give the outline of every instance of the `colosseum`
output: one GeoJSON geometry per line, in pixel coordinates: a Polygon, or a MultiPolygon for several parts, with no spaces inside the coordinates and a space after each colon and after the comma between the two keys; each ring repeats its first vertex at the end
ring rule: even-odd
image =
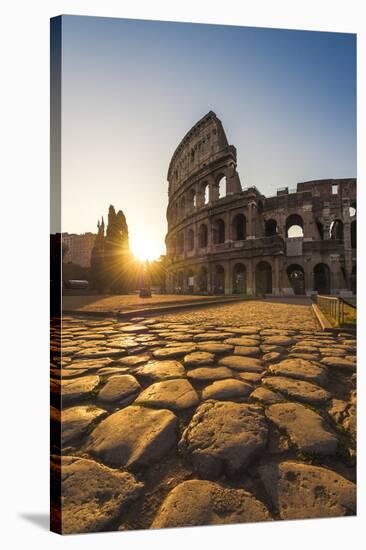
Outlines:
{"type": "Polygon", "coordinates": [[[167,211],[168,231],[166,238],[167,254],[167,291],[171,293],[209,294],[288,295],[336,294],[346,296],[356,292],[356,182],[355,178],[321,180],[298,183],[294,191],[287,188],[278,189],[275,196],[266,197],[255,187],[242,188],[237,168],[236,148],[229,144],[222,124],[212,110],[192,127],[179,144],[173,155],[168,169],[169,199],[167,211]]]}

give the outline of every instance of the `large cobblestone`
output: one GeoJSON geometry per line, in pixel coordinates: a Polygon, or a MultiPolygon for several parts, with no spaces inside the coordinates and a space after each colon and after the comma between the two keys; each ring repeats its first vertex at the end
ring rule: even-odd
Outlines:
{"type": "MultiPolygon", "coordinates": [[[[103,530],[140,528],[248,521],[354,514],[352,495],[355,478],[356,432],[356,342],[347,335],[327,335],[319,331],[307,305],[295,305],[258,300],[162,315],[158,317],[129,320],[64,317],[62,341],[52,341],[51,396],[52,413],[51,430],[55,435],[62,419],[64,439],[61,443],[63,455],[91,461],[90,475],[100,467],[109,467],[101,472],[117,482],[113,467],[130,469],[145,489],[133,491],[132,503],[124,508],[124,488],[116,486],[114,493],[95,493],[103,502],[100,519],[92,522],[93,507],[86,508],[86,487],[73,486],[72,499],[81,503],[77,514],[88,514],[87,522],[71,518],[69,532],[87,532],[103,526],[103,530]],[[197,505],[190,514],[182,503],[188,494],[197,505]],[[218,485],[193,479],[198,477],[210,479],[219,476],[218,485]],[[60,391],[63,397],[63,417],[58,409],[60,391]],[[194,491],[202,487],[206,491],[195,498],[194,491]],[[240,475],[247,485],[235,486],[240,475]],[[263,437],[256,440],[258,423],[263,437]],[[309,491],[304,488],[302,480],[309,481],[309,491]]],[[[55,455],[59,452],[57,445],[52,450],[55,455]]]]}

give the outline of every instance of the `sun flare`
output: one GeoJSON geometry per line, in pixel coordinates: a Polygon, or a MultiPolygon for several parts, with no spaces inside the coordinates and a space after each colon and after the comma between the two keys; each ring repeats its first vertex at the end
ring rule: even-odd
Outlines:
{"type": "Polygon", "coordinates": [[[163,254],[160,243],[144,235],[143,237],[139,236],[131,237],[131,242],[130,244],[131,250],[135,257],[142,262],[147,261],[152,261],[158,259],[161,254],[163,254]]]}

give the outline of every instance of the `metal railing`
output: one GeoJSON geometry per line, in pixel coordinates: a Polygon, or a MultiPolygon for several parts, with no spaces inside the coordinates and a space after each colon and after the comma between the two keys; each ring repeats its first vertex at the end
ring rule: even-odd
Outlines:
{"type": "Polygon", "coordinates": [[[345,317],[349,317],[347,314],[349,310],[356,310],[356,305],[351,303],[347,301],[341,297],[336,297],[317,295],[317,305],[323,312],[327,316],[332,320],[335,325],[340,327],[345,325],[345,317]],[[346,316],[344,315],[346,310],[346,316]]]}

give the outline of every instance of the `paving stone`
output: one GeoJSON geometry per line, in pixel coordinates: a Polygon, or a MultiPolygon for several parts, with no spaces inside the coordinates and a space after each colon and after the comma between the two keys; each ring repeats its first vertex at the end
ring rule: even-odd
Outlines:
{"type": "Polygon", "coordinates": [[[187,372],[187,377],[193,380],[203,381],[221,380],[234,377],[233,371],[225,367],[212,367],[202,367],[191,370],[187,372]]]}
{"type": "Polygon", "coordinates": [[[294,358],[290,359],[286,359],[275,365],[269,365],[268,372],[274,375],[290,377],[316,383],[321,385],[327,383],[327,370],[323,367],[315,365],[308,361],[301,359],[294,358]]]}
{"type": "Polygon", "coordinates": [[[262,360],[266,363],[273,363],[279,361],[283,356],[281,353],[277,352],[271,352],[264,355],[263,354],[262,360]]]}
{"type": "Polygon", "coordinates": [[[74,361],[63,368],[68,369],[79,369],[86,370],[84,369],[91,370],[97,370],[104,367],[110,366],[113,361],[107,358],[103,358],[101,359],[96,359],[92,360],[88,359],[76,361],[74,361]]]}
{"type": "Polygon", "coordinates": [[[116,365],[133,366],[138,366],[140,365],[148,362],[150,358],[150,355],[146,354],[142,354],[144,355],[132,355],[124,357],[120,359],[115,363],[116,365]]]}
{"type": "Polygon", "coordinates": [[[80,359],[84,358],[87,359],[93,359],[118,357],[125,353],[125,348],[107,348],[102,349],[96,348],[87,348],[79,351],[75,353],[74,357],[80,359]]]}
{"type": "Polygon", "coordinates": [[[338,440],[336,436],[322,417],[311,410],[298,403],[278,403],[270,406],[266,411],[266,416],[281,430],[285,431],[294,445],[302,452],[320,455],[335,455],[338,445],[338,440]]]}
{"type": "Polygon", "coordinates": [[[336,423],[342,423],[343,419],[344,419],[347,413],[347,409],[349,405],[346,401],[338,399],[332,399],[330,403],[330,405],[328,409],[328,413],[336,423]]]}
{"type": "Polygon", "coordinates": [[[278,511],[281,519],[297,519],[331,517],[336,517],[356,514],[356,488],[355,484],[338,474],[328,469],[292,461],[288,461],[277,464],[273,463],[259,468],[261,478],[274,506],[278,511]]]}
{"type": "Polygon", "coordinates": [[[353,372],[356,370],[356,363],[354,362],[341,357],[325,356],[321,361],[321,363],[326,365],[329,367],[343,370],[353,372]]]}
{"type": "Polygon", "coordinates": [[[157,359],[168,359],[172,358],[181,357],[194,351],[195,351],[195,346],[180,346],[178,347],[171,347],[161,348],[157,350],[153,351],[153,356],[157,359]]]}
{"type": "Polygon", "coordinates": [[[282,346],[268,345],[261,345],[260,348],[263,354],[271,353],[275,353],[274,352],[282,354],[288,353],[286,348],[282,346]]]}
{"type": "Polygon", "coordinates": [[[248,356],[253,357],[260,355],[260,351],[259,347],[236,346],[234,349],[234,355],[248,356]]]}
{"type": "Polygon", "coordinates": [[[61,411],[62,428],[61,437],[63,446],[85,434],[98,420],[100,420],[108,414],[105,410],[92,406],[77,406],[65,409],[61,411]]]}
{"type": "Polygon", "coordinates": [[[289,346],[292,345],[296,342],[293,338],[281,335],[275,335],[273,336],[265,337],[264,344],[265,345],[285,346],[289,346]]]}
{"type": "Polygon", "coordinates": [[[347,353],[346,349],[344,349],[333,347],[321,347],[318,352],[324,356],[343,357],[347,354],[347,353]]]}
{"type": "Polygon", "coordinates": [[[313,346],[306,346],[300,345],[296,345],[291,348],[291,353],[297,353],[316,354],[317,356],[319,349],[320,348],[313,346]]]}
{"type": "Polygon", "coordinates": [[[98,395],[98,401],[108,404],[117,404],[122,405],[130,404],[136,397],[141,390],[141,386],[133,376],[128,374],[122,375],[114,375],[108,378],[107,382],[100,391],[98,395]]]}
{"type": "Polygon", "coordinates": [[[185,376],[185,369],[179,361],[173,360],[168,360],[166,361],[151,361],[136,370],[135,373],[138,376],[151,381],[157,381],[167,379],[179,378],[185,376]]]}
{"type": "Polygon", "coordinates": [[[223,344],[224,343],[208,342],[201,342],[197,345],[197,349],[201,351],[216,354],[227,353],[232,351],[234,347],[233,345],[223,344]]]}
{"type": "Polygon", "coordinates": [[[270,388],[280,392],[290,398],[292,398],[309,403],[309,404],[318,405],[326,402],[331,398],[331,394],[327,391],[314,384],[300,380],[293,379],[282,377],[265,377],[262,381],[263,384],[270,386],[270,388]]]}
{"type": "Polygon", "coordinates": [[[262,372],[263,368],[262,361],[254,358],[249,357],[232,355],[233,356],[228,356],[223,358],[219,360],[219,365],[228,367],[234,370],[241,371],[258,372],[262,372]]]}
{"type": "Polygon", "coordinates": [[[79,377],[90,372],[89,369],[79,369],[63,368],[62,370],[60,369],[51,369],[51,373],[52,375],[62,377],[63,379],[74,378],[79,377]]]}
{"type": "Polygon", "coordinates": [[[184,359],[184,365],[190,367],[190,366],[194,367],[198,367],[204,365],[209,365],[213,363],[215,358],[214,354],[206,352],[200,351],[196,352],[194,352],[185,356],[184,359]]]}
{"type": "Polygon", "coordinates": [[[117,467],[146,466],[153,462],[160,460],[171,448],[177,442],[178,421],[176,417],[170,410],[156,410],[139,406],[131,405],[112,414],[98,424],[89,437],[87,450],[91,454],[108,465],[117,467]]]}
{"type": "MultiPolygon", "coordinates": [[[[117,519],[127,508],[131,503],[139,497],[143,488],[143,484],[137,481],[133,475],[127,472],[112,469],[88,459],[66,456],[61,458],[62,494],[62,534],[97,532],[107,529],[113,520],[117,519]]],[[[53,472],[60,469],[60,465],[54,463],[60,459],[54,458],[51,464],[53,472]]]]}
{"type": "Polygon", "coordinates": [[[258,340],[253,338],[245,337],[232,337],[234,338],[229,338],[224,341],[224,343],[225,343],[236,346],[240,346],[245,347],[243,346],[252,347],[257,347],[258,345],[258,340]]]}
{"type": "Polygon", "coordinates": [[[289,353],[287,358],[301,359],[312,362],[316,362],[319,361],[319,356],[314,354],[300,353],[289,353]]]}
{"type": "Polygon", "coordinates": [[[134,325],[129,325],[123,326],[119,329],[123,332],[130,333],[140,333],[145,332],[149,329],[143,324],[132,324],[134,325]]]}
{"type": "Polygon", "coordinates": [[[230,335],[230,333],[212,331],[212,332],[207,331],[199,334],[194,335],[194,341],[196,342],[216,340],[223,340],[227,339],[230,335]]]}
{"type": "Polygon", "coordinates": [[[224,400],[236,398],[243,398],[248,396],[253,390],[253,386],[240,380],[231,378],[232,379],[219,380],[208,386],[202,391],[202,398],[205,400],[209,399],[220,400],[224,400]]]}
{"type": "Polygon", "coordinates": [[[61,384],[62,400],[64,404],[68,403],[75,400],[88,397],[97,387],[100,381],[99,376],[93,375],[85,376],[68,380],[63,380],[61,384]]]}
{"type": "Polygon", "coordinates": [[[153,407],[160,408],[165,408],[175,410],[181,410],[198,405],[199,401],[198,394],[188,380],[182,379],[178,379],[174,380],[167,380],[155,383],[151,385],[142,392],[137,399],[135,403],[146,403],[153,407]]]}
{"type": "Polygon", "coordinates": [[[124,367],[103,367],[105,368],[98,369],[97,374],[100,376],[106,377],[106,376],[127,374],[130,372],[130,368],[124,367]]]}
{"type": "Polygon", "coordinates": [[[271,390],[265,387],[257,387],[250,395],[250,400],[257,401],[268,404],[271,403],[275,403],[284,401],[286,399],[282,395],[271,390]]]}
{"type": "Polygon", "coordinates": [[[253,459],[262,453],[266,445],[268,432],[265,418],[261,408],[252,405],[240,404],[232,402],[206,401],[198,407],[190,423],[183,433],[179,446],[180,451],[190,459],[195,470],[201,477],[211,479],[219,476],[224,470],[229,476],[234,475],[248,466],[253,459]]]}
{"type": "Polygon", "coordinates": [[[252,494],[241,489],[226,488],[219,484],[203,480],[188,480],[178,485],[168,494],[151,526],[153,528],[162,528],[240,523],[271,520],[269,512],[263,503],[256,499],[252,494]]]}
{"type": "Polygon", "coordinates": [[[236,373],[238,379],[242,379],[242,380],[247,382],[256,384],[260,383],[263,377],[263,374],[259,373],[246,372],[242,371],[236,373]]]}

